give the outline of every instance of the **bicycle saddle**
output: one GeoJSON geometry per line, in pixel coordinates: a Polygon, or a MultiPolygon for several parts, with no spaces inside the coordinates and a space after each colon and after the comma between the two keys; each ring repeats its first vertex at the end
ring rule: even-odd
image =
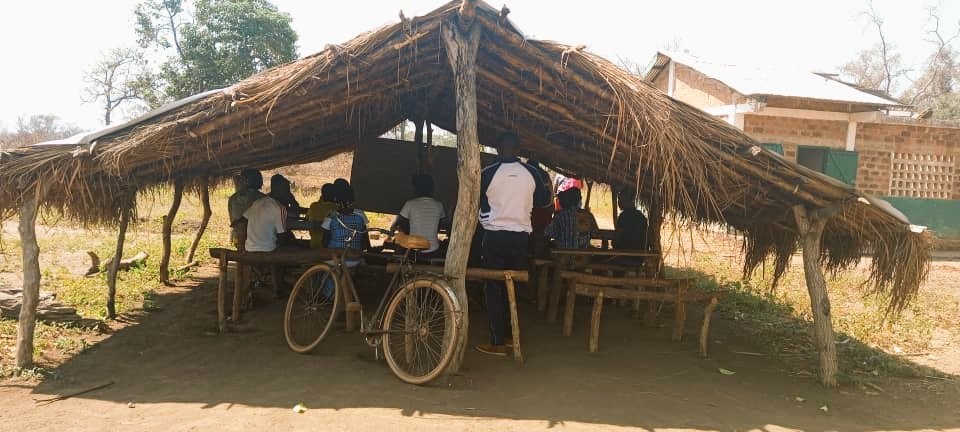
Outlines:
{"type": "Polygon", "coordinates": [[[430,242],[425,238],[413,235],[408,235],[403,233],[397,232],[394,237],[394,242],[398,245],[404,248],[414,250],[425,250],[431,248],[430,242]]]}

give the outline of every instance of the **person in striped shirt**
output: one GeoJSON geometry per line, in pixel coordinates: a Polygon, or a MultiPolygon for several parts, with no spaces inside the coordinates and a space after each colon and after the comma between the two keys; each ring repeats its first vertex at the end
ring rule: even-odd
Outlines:
{"type": "Polygon", "coordinates": [[[443,204],[433,197],[434,191],[434,181],[431,175],[419,174],[412,177],[412,183],[414,190],[414,198],[406,201],[400,211],[394,224],[394,228],[404,233],[426,238],[430,243],[429,249],[418,252],[418,258],[429,258],[441,248],[438,236],[439,229],[446,216],[443,204]]]}

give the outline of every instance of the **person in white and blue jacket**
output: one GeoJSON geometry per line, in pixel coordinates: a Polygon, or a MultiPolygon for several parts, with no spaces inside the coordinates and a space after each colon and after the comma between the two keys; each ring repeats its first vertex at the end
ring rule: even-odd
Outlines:
{"type": "MultiPolygon", "coordinates": [[[[532,231],[531,213],[534,206],[544,206],[550,203],[551,198],[540,171],[517,158],[516,154],[520,144],[519,137],[512,132],[504,132],[497,141],[498,158],[496,162],[484,168],[481,177],[479,221],[484,231],[482,249],[482,267],[491,269],[526,270],[529,238],[532,231]]],[[[510,325],[505,283],[501,281],[487,281],[484,288],[490,331],[489,343],[477,345],[476,349],[482,353],[504,357],[513,340],[507,337],[510,325]]]]}

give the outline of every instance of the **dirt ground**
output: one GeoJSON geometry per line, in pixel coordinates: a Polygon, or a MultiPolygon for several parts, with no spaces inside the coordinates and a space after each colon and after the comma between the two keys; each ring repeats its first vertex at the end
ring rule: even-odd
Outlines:
{"type": "MultiPolygon", "coordinates": [[[[312,355],[298,355],[286,348],[281,332],[282,303],[266,300],[244,318],[241,329],[220,336],[212,332],[215,321],[215,267],[202,267],[192,282],[160,291],[154,311],[129,315],[102,341],[53,370],[54,376],[36,385],[8,381],[0,387],[0,422],[5,430],[472,430],[524,431],[529,430],[831,430],[854,431],[901,430],[960,430],[960,384],[959,380],[882,379],[874,390],[850,387],[835,390],[822,389],[811,377],[798,375],[774,359],[737,353],[759,351],[722,320],[715,321],[710,359],[699,359],[693,337],[680,343],[669,342],[669,327],[643,328],[621,307],[604,308],[600,353],[589,354],[586,349],[588,306],[579,306],[573,337],[562,337],[559,324],[547,323],[530,302],[521,304],[522,343],[528,361],[522,366],[469,351],[462,374],[422,388],[401,383],[361,342],[358,334],[338,331],[312,355]],[[34,400],[78,391],[111,382],[109,387],[41,407],[34,400]],[[302,402],[308,411],[296,415],[291,407],[302,402]],[[732,375],[720,374],[719,368],[736,372],[732,375]]],[[[486,332],[482,312],[472,307],[471,343],[481,342],[486,332]]],[[[375,300],[376,291],[360,280],[368,301],[375,300]]],[[[687,324],[691,334],[699,318],[695,313],[687,324]]]]}

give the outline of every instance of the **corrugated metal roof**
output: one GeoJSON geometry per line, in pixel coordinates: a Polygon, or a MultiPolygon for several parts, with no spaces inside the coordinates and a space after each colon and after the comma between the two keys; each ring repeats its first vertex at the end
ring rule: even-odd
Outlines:
{"type": "MultiPolygon", "coordinates": [[[[724,64],[708,62],[687,54],[660,51],[650,65],[666,64],[665,58],[692,68],[710,77],[718,80],[745,96],[773,95],[882,106],[904,106],[900,102],[882,97],[859,90],[851,86],[809,71],[796,71],[770,68],[724,64]]],[[[651,80],[661,68],[652,67],[644,77],[651,80]]]]}

